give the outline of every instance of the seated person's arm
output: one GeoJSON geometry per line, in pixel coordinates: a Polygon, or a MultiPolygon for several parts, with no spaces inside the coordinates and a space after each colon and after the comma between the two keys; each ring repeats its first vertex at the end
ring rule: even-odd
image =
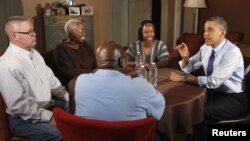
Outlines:
{"type": "Polygon", "coordinates": [[[198,78],[196,76],[189,74],[185,74],[185,75],[174,72],[171,72],[169,79],[170,81],[179,82],[189,83],[191,84],[198,85],[198,78]]]}
{"type": "Polygon", "coordinates": [[[160,47],[160,51],[159,52],[156,56],[158,58],[158,62],[156,62],[156,66],[159,68],[166,68],[168,66],[169,58],[169,53],[167,49],[167,46],[164,44],[163,43],[160,47]]]}
{"type": "Polygon", "coordinates": [[[153,117],[158,120],[162,117],[165,107],[165,99],[162,93],[161,93],[155,89],[152,85],[153,84],[148,83],[145,79],[137,78],[136,77],[137,83],[134,84],[137,86],[137,90],[136,93],[141,97],[139,98],[144,99],[140,102],[142,102],[142,106],[146,111],[147,116],[149,117],[149,116],[153,117]]]}
{"type": "Polygon", "coordinates": [[[61,82],[57,79],[59,78],[56,78],[54,74],[50,68],[48,66],[47,69],[47,73],[49,77],[48,79],[49,79],[51,90],[52,95],[60,99],[62,99],[66,101],[69,101],[69,95],[64,86],[62,86],[61,82]]]}
{"type": "Polygon", "coordinates": [[[189,54],[188,48],[186,44],[184,43],[182,43],[176,47],[179,53],[182,58],[181,68],[183,69],[184,68],[188,66],[189,54]]]}
{"type": "Polygon", "coordinates": [[[8,113],[15,116],[20,116],[22,119],[31,121],[32,122],[49,122],[51,118],[52,114],[52,112],[37,105],[37,104],[34,98],[28,94],[27,95],[27,91],[31,91],[28,84],[26,76],[23,76],[21,71],[18,70],[14,68],[12,68],[13,72],[10,72],[11,68],[10,68],[4,67],[6,68],[1,68],[0,78],[0,88],[1,92],[6,104],[8,113]]]}
{"type": "Polygon", "coordinates": [[[135,53],[134,49],[132,45],[134,44],[131,44],[127,50],[126,52],[127,66],[128,67],[135,67],[135,57],[136,51],[135,53]]]}
{"type": "Polygon", "coordinates": [[[128,59],[127,64],[127,66],[130,67],[135,67],[135,62],[133,61],[129,61],[128,59]]]}
{"type": "Polygon", "coordinates": [[[148,99],[148,116],[151,116],[157,119],[157,121],[158,119],[159,121],[162,116],[165,108],[165,100],[163,95],[158,91],[154,89],[150,83],[151,87],[149,88],[152,89],[148,92],[151,92],[146,94],[149,94],[147,99],[148,99]]]}

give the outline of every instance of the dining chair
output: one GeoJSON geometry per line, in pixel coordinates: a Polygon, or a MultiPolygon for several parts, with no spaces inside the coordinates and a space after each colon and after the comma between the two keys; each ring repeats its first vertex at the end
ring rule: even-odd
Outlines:
{"type": "Polygon", "coordinates": [[[76,113],[75,112],[75,85],[77,77],[75,77],[71,79],[68,84],[69,99],[69,112],[72,114],[76,113]]]}
{"type": "Polygon", "coordinates": [[[16,136],[12,134],[11,133],[9,127],[8,120],[6,112],[6,105],[1,93],[0,94],[0,141],[32,141],[31,139],[24,137],[16,136]]]}
{"type": "Polygon", "coordinates": [[[155,133],[156,125],[156,121],[154,118],[150,117],[143,119],[128,121],[106,121],[90,119],[83,118],[66,112],[59,108],[54,108],[53,112],[54,118],[56,122],[58,128],[62,134],[63,138],[64,141],[152,141],[153,138],[155,133]]]}

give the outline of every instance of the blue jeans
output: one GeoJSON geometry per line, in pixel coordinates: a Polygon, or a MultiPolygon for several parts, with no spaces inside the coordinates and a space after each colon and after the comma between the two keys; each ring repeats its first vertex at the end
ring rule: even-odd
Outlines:
{"type": "MultiPolygon", "coordinates": [[[[29,121],[23,119],[19,117],[16,117],[9,115],[9,125],[11,133],[20,136],[28,137],[37,141],[62,141],[62,137],[58,129],[54,126],[48,122],[41,122],[33,123],[29,121]]],[[[64,109],[67,111],[69,110],[69,106],[67,102],[58,100],[54,100],[54,105],[53,105],[47,109],[52,109],[52,107],[60,107],[64,109]]]]}

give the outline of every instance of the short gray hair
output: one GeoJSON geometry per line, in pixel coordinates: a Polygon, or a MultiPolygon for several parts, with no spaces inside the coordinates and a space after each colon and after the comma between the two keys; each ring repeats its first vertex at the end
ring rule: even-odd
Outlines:
{"type": "Polygon", "coordinates": [[[20,24],[20,23],[28,21],[31,21],[27,18],[22,16],[13,16],[8,18],[5,26],[5,30],[6,34],[8,34],[15,31],[19,28],[20,24]]]}
{"type": "Polygon", "coordinates": [[[207,21],[213,21],[219,24],[220,28],[227,31],[228,29],[228,25],[225,19],[221,17],[217,16],[213,17],[212,17],[206,20],[207,21]]]}
{"type": "Polygon", "coordinates": [[[65,24],[64,29],[67,35],[69,36],[69,30],[73,28],[77,23],[82,23],[82,21],[75,19],[72,19],[68,20],[65,24]]]}

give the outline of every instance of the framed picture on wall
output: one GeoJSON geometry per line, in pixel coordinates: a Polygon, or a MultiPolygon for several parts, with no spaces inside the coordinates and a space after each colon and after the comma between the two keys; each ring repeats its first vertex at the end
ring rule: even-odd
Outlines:
{"type": "Polygon", "coordinates": [[[80,15],[80,8],[78,7],[69,7],[69,15],[80,15]]]}
{"type": "Polygon", "coordinates": [[[93,15],[93,6],[82,6],[82,10],[81,8],[82,12],[82,15],[93,15]]]}

